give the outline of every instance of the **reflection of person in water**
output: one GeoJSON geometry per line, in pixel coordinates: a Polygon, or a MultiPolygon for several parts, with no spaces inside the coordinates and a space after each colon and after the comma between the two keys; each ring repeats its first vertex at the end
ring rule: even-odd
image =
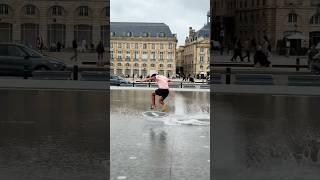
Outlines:
{"type": "Polygon", "coordinates": [[[144,80],[141,82],[144,82],[152,80],[156,81],[159,87],[156,91],[152,93],[152,102],[151,109],[155,109],[156,108],[155,101],[155,97],[156,95],[160,96],[159,102],[162,106],[162,111],[164,112],[168,112],[168,105],[164,103],[164,101],[169,94],[169,84],[170,80],[166,77],[161,75],[153,74],[152,73],[151,77],[144,80]]]}

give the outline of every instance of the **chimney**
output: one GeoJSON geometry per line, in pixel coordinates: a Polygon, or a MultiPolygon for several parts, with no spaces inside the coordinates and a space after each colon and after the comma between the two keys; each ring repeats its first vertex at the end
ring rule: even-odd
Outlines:
{"type": "Polygon", "coordinates": [[[193,33],[193,31],[192,27],[189,27],[189,37],[191,37],[193,33]]]}

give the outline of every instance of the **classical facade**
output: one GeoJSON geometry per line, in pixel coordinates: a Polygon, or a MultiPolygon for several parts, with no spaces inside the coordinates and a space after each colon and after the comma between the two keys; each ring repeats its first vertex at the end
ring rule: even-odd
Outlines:
{"type": "Polygon", "coordinates": [[[231,40],[233,36],[238,37],[243,40],[248,39],[252,39],[259,43],[261,43],[263,36],[267,36],[269,39],[273,47],[279,46],[279,40],[283,40],[290,41],[291,47],[292,49],[306,48],[314,44],[318,44],[320,41],[320,0],[214,0],[213,4],[215,7],[213,11],[215,18],[214,20],[217,25],[215,31],[215,39],[227,39],[231,40]],[[235,32],[232,32],[232,28],[234,28],[235,32]]]}
{"type": "Polygon", "coordinates": [[[177,65],[179,74],[188,76],[189,74],[193,76],[197,76],[198,75],[203,74],[207,75],[210,71],[210,21],[209,19],[210,17],[208,12],[208,17],[206,25],[199,30],[200,31],[195,31],[191,26],[189,29],[189,35],[185,41],[185,45],[180,47],[177,51],[177,60],[178,64],[177,65]]]}
{"type": "Polygon", "coordinates": [[[59,42],[67,48],[72,46],[72,42],[75,38],[80,44],[84,39],[88,45],[92,44],[96,45],[102,39],[107,46],[109,43],[109,0],[88,0],[86,1],[80,0],[0,0],[0,41],[10,41],[23,43],[35,47],[38,39],[42,39],[44,46],[49,47],[59,42]]]}
{"type": "Polygon", "coordinates": [[[153,73],[156,73],[170,77],[175,77],[176,56],[175,58],[177,40],[176,35],[172,33],[169,27],[163,23],[146,23],[124,22],[111,22],[110,30],[111,32],[111,73],[119,75],[132,77],[143,76],[147,76],[153,73]]]}

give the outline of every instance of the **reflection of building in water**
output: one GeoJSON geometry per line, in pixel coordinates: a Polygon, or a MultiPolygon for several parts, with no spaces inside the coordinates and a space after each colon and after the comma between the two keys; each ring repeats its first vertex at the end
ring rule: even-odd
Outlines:
{"type": "Polygon", "coordinates": [[[276,47],[277,43],[279,45],[278,41],[285,38],[289,39],[292,48],[298,49],[302,47],[307,47],[312,44],[316,44],[320,42],[320,0],[279,0],[275,1],[271,0],[242,0],[238,1],[230,0],[213,0],[214,29],[213,35],[213,39],[218,41],[222,40],[227,45],[231,42],[234,36],[240,37],[240,39],[244,40],[248,38],[251,39],[255,39],[258,43],[262,41],[263,36],[267,36],[271,41],[272,47],[276,47]]]}
{"type": "Polygon", "coordinates": [[[92,43],[96,45],[102,38],[105,44],[108,44],[109,28],[109,0],[93,0],[89,1],[71,0],[58,1],[44,0],[23,1],[19,0],[11,0],[9,1],[0,1],[0,42],[9,41],[21,42],[34,47],[37,45],[37,39],[42,38],[45,46],[48,47],[58,43],[59,42],[67,47],[72,47],[72,42],[74,38],[78,40],[78,44],[83,40],[85,40],[89,46],[92,43]]]}
{"type": "Polygon", "coordinates": [[[135,75],[135,77],[142,75],[143,76],[149,75],[155,71],[159,74],[171,77],[175,75],[175,55],[177,39],[176,35],[172,33],[170,29],[166,24],[160,23],[143,23],[111,22],[111,28],[111,73],[133,77],[131,76],[135,75]]]}
{"type": "Polygon", "coordinates": [[[179,74],[190,75],[196,76],[195,75],[205,74],[209,73],[210,69],[209,64],[210,66],[210,13],[208,13],[207,18],[207,22],[200,30],[196,32],[191,26],[189,29],[189,36],[186,38],[184,46],[180,46],[177,51],[177,71],[179,74]]]}

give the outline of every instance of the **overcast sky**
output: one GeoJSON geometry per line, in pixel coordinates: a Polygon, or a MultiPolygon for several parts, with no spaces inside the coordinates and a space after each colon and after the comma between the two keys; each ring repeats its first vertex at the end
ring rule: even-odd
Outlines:
{"type": "Polygon", "coordinates": [[[158,22],[168,24],[172,32],[177,34],[178,38],[178,44],[183,46],[185,38],[188,34],[188,30],[190,26],[197,30],[204,26],[207,20],[206,17],[210,7],[210,0],[110,0],[110,4],[111,14],[110,13],[111,22],[158,22]]]}

